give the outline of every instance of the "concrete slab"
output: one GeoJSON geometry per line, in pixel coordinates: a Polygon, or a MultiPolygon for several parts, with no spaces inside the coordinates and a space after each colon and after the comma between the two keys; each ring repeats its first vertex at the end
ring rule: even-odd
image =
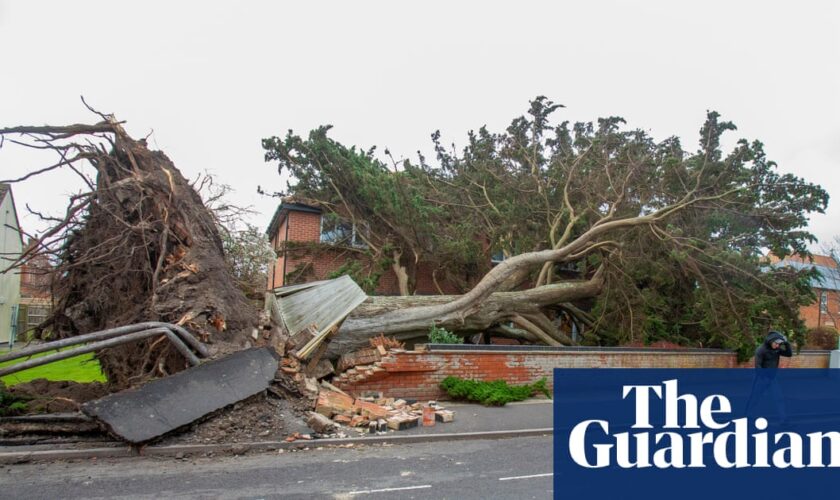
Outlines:
{"type": "Polygon", "coordinates": [[[82,405],[82,411],[104,424],[113,435],[131,443],[142,443],[158,437],[190,423],[210,413],[247,398],[265,390],[273,379],[278,367],[278,360],[270,348],[258,348],[238,352],[224,358],[209,362],[165,378],[153,381],[138,388],[117,393],[82,405]]]}

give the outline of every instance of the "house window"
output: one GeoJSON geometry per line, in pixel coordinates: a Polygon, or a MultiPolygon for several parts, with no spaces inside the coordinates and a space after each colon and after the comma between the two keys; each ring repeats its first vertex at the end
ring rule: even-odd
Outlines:
{"type": "Polygon", "coordinates": [[[321,220],[320,242],[323,243],[337,245],[344,245],[358,247],[366,247],[366,244],[359,234],[360,230],[357,225],[344,220],[328,216],[323,216],[321,220]]]}
{"type": "Polygon", "coordinates": [[[39,325],[45,321],[50,311],[50,306],[39,306],[33,305],[28,308],[27,325],[28,328],[34,328],[39,325]]]}
{"type": "Polygon", "coordinates": [[[825,313],[829,312],[828,311],[828,295],[826,291],[821,291],[820,294],[820,312],[825,313]]]}

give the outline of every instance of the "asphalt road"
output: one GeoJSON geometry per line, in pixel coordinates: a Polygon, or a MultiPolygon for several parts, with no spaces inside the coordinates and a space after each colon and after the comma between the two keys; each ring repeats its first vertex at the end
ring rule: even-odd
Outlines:
{"type": "Polygon", "coordinates": [[[245,498],[249,499],[276,498],[415,498],[486,499],[490,498],[545,499],[552,497],[552,440],[550,436],[496,440],[460,441],[392,446],[371,446],[235,456],[176,459],[170,458],[137,458],[24,464],[0,466],[0,498],[20,499],[59,498],[245,498]]]}

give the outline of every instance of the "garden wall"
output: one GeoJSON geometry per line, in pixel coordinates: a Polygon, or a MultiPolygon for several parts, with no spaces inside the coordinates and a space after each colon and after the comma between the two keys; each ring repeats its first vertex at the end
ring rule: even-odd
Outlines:
{"type": "MultiPolygon", "coordinates": [[[[439,388],[439,383],[449,375],[468,379],[489,380],[503,379],[513,384],[529,383],[544,377],[548,380],[549,386],[553,388],[553,368],[753,368],[753,362],[738,364],[735,352],[712,349],[649,349],[627,348],[528,348],[505,346],[450,346],[446,348],[431,346],[427,351],[410,351],[392,350],[380,361],[369,367],[348,370],[333,380],[336,386],[357,396],[365,391],[382,391],[384,396],[427,400],[444,399],[445,395],[439,388]]],[[[830,351],[803,351],[791,358],[782,358],[782,366],[793,368],[828,368],[830,351]]]]}

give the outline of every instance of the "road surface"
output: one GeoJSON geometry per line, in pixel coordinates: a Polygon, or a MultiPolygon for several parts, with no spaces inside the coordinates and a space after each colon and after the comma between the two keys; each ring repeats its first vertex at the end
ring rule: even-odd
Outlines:
{"type": "Polygon", "coordinates": [[[179,498],[231,498],[258,499],[281,498],[324,498],[341,499],[414,498],[485,499],[492,498],[547,499],[552,497],[552,437],[544,437],[428,443],[393,446],[371,446],[263,453],[244,456],[188,457],[184,459],[164,458],[107,459],[10,465],[0,465],[0,498],[18,499],[59,498],[125,498],[140,499],[179,498]]]}

